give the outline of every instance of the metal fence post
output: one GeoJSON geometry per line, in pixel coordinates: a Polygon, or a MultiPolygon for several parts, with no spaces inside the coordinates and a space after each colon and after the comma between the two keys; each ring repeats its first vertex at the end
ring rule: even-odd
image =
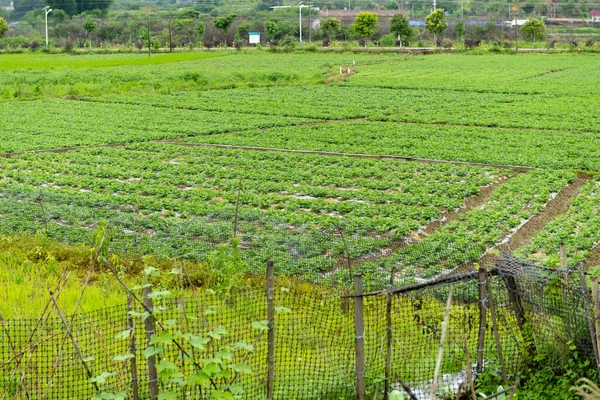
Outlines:
{"type": "MultiPolygon", "coordinates": [[[[158,379],[156,365],[156,356],[153,355],[148,358],[149,382],[149,395],[151,400],[156,400],[158,396],[158,379]]],[[[151,340],[152,336],[155,332],[154,318],[151,314],[144,319],[145,330],[148,348],[152,345],[151,340]]],[[[152,311],[153,307],[152,299],[149,296],[151,288],[146,286],[143,290],[143,299],[146,309],[152,311]]]]}
{"type": "Polygon", "coordinates": [[[479,306],[480,314],[479,333],[477,355],[477,371],[482,373],[483,367],[483,361],[485,342],[485,337],[487,326],[486,316],[487,314],[487,287],[486,287],[488,275],[486,268],[480,267],[478,272],[479,280],[479,306]]]}
{"type": "Polygon", "coordinates": [[[366,400],[365,367],[364,337],[365,331],[364,326],[363,303],[363,289],[362,274],[355,274],[354,279],[355,299],[354,297],[355,313],[355,343],[356,365],[356,374],[357,396],[357,400],[366,400]]]}
{"type": "Polygon", "coordinates": [[[267,389],[267,400],[272,400],[274,395],[275,356],[275,335],[274,320],[275,316],[274,303],[274,262],[270,260],[267,263],[266,286],[267,307],[268,319],[268,366],[267,389]]]}

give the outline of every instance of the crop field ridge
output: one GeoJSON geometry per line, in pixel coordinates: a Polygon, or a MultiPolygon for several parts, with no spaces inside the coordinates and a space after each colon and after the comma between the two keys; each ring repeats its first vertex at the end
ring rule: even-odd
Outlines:
{"type": "MultiPolygon", "coordinates": [[[[512,252],[521,248],[527,244],[548,224],[568,211],[571,203],[580,193],[583,186],[593,178],[584,174],[580,174],[575,177],[573,182],[566,185],[553,199],[549,200],[543,210],[526,221],[521,227],[504,239],[505,242],[498,245],[495,249],[508,252],[512,252]]],[[[491,265],[497,261],[498,256],[488,251],[481,259],[481,265],[491,265]]]]}
{"type": "Polygon", "coordinates": [[[525,172],[540,169],[534,167],[481,163],[461,161],[442,160],[412,157],[390,155],[360,154],[320,151],[314,150],[307,150],[289,149],[265,147],[243,146],[202,143],[189,143],[178,141],[187,139],[185,138],[172,140],[161,140],[155,141],[161,143],[191,147],[207,147],[229,149],[234,149],[258,151],[269,152],[277,152],[303,154],[308,154],[339,157],[378,159],[384,159],[395,160],[412,161],[433,164],[447,164],[473,166],[490,167],[504,169],[511,169],[517,171],[525,172]]]}
{"type": "MultiPolygon", "coordinates": [[[[372,263],[382,260],[390,256],[393,252],[406,246],[415,245],[423,239],[433,234],[437,231],[453,221],[455,221],[470,211],[480,207],[487,203],[497,188],[524,171],[514,171],[512,175],[508,176],[501,176],[495,181],[481,188],[479,193],[466,198],[463,206],[454,210],[442,213],[436,220],[425,225],[418,230],[413,232],[401,239],[392,239],[389,246],[384,248],[378,249],[378,254],[365,256],[356,261],[358,264],[367,262],[372,263]]],[[[326,273],[328,275],[348,267],[348,260],[341,255],[333,270],[326,273]]]]}
{"type": "Polygon", "coordinates": [[[443,220],[435,221],[425,226],[422,230],[422,234],[426,236],[430,235],[447,223],[454,221],[460,218],[460,216],[472,210],[483,206],[491,197],[498,186],[513,178],[524,171],[516,170],[512,175],[505,177],[501,177],[494,182],[482,188],[478,194],[465,198],[465,205],[459,209],[448,212],[443,215],[443,220]]]}

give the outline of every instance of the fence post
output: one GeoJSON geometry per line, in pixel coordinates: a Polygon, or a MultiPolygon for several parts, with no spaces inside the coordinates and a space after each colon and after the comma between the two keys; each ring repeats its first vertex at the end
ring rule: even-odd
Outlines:
{"type": "MultiPolygon", "coordinates": [[[[148,358],[149,382],[149,394],[151,400],[156,400],[158,396],[158,379],[156,365],[156,356],[154,355],[148,358]]],[[[151,338],[155,331],[154,319],[152,315],[148,315],[144,320],[147,345],[149,348],[151,345],[151,338]]],[[[151,288],[146,286],[143,290],[143,300],[146,309],[152,311],[153,307],[152,299],[149,296],[151,288]]]]}
{"type": "Polygon", "coordinates": [[[522,300],[518,291],[518,286],[516,280],[513,276],[506,276],[505,278],[507,287],[508,295],[509,300],[513,307],[513,308],[519,329],[522,330],[525,323],[525,311],[522,300]]]}
{"type": "MultiPolygon", "coordinates": [[[[393,338],[392,325],[392,294],[387,294],[386,316],[387,328],[386,332],[387,340],[387,352],[386,356],[385,377],[385,381],[383,397],[384,400],[388,399],[390,391],[391,369],[392,347],[393,338]]],[[[394,274],[396,270],[392,269],[390,275],[390,287],[393,287],[394,281],[394,274]]]]}
{"type": "Polygon", "coordinates": [[[270,260],[267,263],[266,286],[267,307],[268,319],[268,365],[267,400],[272,400],[274,395],[275,356],[275,336],[274,319],[275,315],[274,304],[274,262],[270,260]]]}
{"type": "Polygon", "coordinates": [[[135,326],[132,315],[130,313],[132,310],[132,298],[130,293],[128,291],[127,296],[127,307],[128,311],[127,320],[127,325],[131,332],[129,348],[129,352],[135,356],[130,359],[131,366],[132,384],[132,392],[133,400],[139,400],[138,378],[137,374],[136,351],[135,326]]]}
{"type": "Polygon", "coordinates": [[[492,289],[491,286],[490,281],[488,278],[486,285],[487,292],[492,325],[492,330],[494,335],[496,346],[497,351],[503,380],[505,386],[509,385],[504,361],[502,349],[501,342],[498,329],[497,321],[495,311],[495,307],[492,289]]]}
{"type": "Polygon", "coordinates": [[[560,259],[560,267],[562,268],[566,268],[568,263],[567,253],[567,249],[565,244],[564,243],[560,243],[559,251],[560,259]]]}
{"type": "MultiPolygon", "coordinates": [[[[591,277],[592,287],[593,307],[594,311],[595,329],[595,335],[596,347],[600,350],[600,309],[599,286],[598,279],[595,275],[591,277]]],[[[597,358],[597,367],[600,374],[600,360],[597,358]]]]}
{"type": "Polygon", "coordinates": [[[589,289],[587,285],[583,264],[580,264],[579,272],[581,288],[583,289],[583,298],[584,306],[588,319],[588,326],[596,359],[599,360],[598,348],[597,346],[594,322],[594,315],[590,306],[589,301],[589,289]]]}
{"type": "Polygon", "coordinates": [[[486,304],[487,298],[487,290],[486,286],[487,280],[487,270],[483,267],[479,267],[479,306],[480,314],[479,333],[477,355],[476,359],[477,361],[477,371],[480,373],[483,369],[483,361],[485,342],[485,335],[487,327],[486,314],[487,316],[487,308],[486,304]]]}
{"type": "Polygon", "coordinates": [[[354,274],[354,283],[355,295],[354,302],[355,308],[354,312],[355,320],[355,343],[356,365],[357,400],[366,400],[365,367],[364,338],[365,331],[364,326],[363,303],[363,289],[362,274],[354,274]]]}

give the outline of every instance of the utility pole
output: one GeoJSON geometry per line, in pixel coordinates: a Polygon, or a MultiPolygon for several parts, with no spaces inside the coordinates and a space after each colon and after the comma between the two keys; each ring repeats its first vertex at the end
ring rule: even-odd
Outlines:
{"type": "Polygon", "coordinates": [[[47,7],[44,7],[45,15],[45,35],[46,43],[45,41],[46,47],[47,50],[49,48],[48,29],[48,14],[53,11],[49,6],[45,6],[47,7]]]}
{"type": "Polygon", "coordinates": [[[148,39],[148,55],[150,58],[151,54],[151,49],[150,32],[150,21],[149,10],[147,16],[147,21],[148,39]]]}
{"type": "Polygon", "coordinates": [[[515,30],[516,42],[516,50],[515,54],[518,54],[518,36],[519,38],[518,31],[518,22],[517,17],[518,13],[515,12],[514,14],[515,20],[515,26],[516,32],[515,30]]]}
{"type": "Polygon", "coordinates": [[[172,52],[172,47],[173,49],[172,42],[172,29],[171,20],[170,16],[168,21],[169,37],[169,52],[172,52]]]}
{"type": "Polygon", "coordinates": [[[302,38],[302,8],[304,7],[303,3],[299,3],[298,8],[299,6],[299,39],[300,45],[301,47],[303,43],[302,38]]]}
{"type": "Polygon", "coordinates": [[[437,7],[437,0],[433,0],[433,11],[435,11],[437,7]]]}
{"type": "Polygon", "coordinates": [[[309,45],[311,42],[311,0],[309,0],[308,3],[308,39],[309,45]]]}

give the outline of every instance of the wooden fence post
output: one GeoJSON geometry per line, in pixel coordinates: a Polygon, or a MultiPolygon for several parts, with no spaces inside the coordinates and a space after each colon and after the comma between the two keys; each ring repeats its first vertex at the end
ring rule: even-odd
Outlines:
{"type": "Polygon", "coordinates": [[[487,326],[487,322],[486,318],[487,312],[487,290],[486,286],[487,282],[487,270],[481,266],[478,271],[479,275],[479,304],[480,314],[479,333],[477,355],[476,359],[477,361],[477,370],[480,374],[483,369],[483,361],[485,342],[485,337],[487,326]]]}
{"type": "Polygon", "coordinates": [[[488,295],[488,300],[491,318],[493,334],[495,339],[496,347],[498,354],[499,361],[504,385],[508,386],[509,383],[508,380],[505,366],[500,338],[498,328],[493,294],[489,278],[488,276],[486,287],[488,295]]]}
{"type": "Polygon", "coordinates": [[[131,366],[132,384],[132,392],[133,400],[139,400],[138,375],[137,377],[136,345],[135,330],[135,326],[132,315],[128,312],[132,312],[132,298],[130,293],[128,291],[127,296],[127,307],[128,311],[127,320],[128,327],[131,332],[129,348],[129,352],[135,356],[130,359],[131,366]]]}
{"type": "Polygon", "coordinates": [[[267,400],[272,400],[274,395],[275,358],[275,333],[274,320],[275,316],[274,303],[274,262],[270,260],[267,262],[266,285],[267,308],[268,318],[268,363],[267,400]]]}
{"type": "MultiPolygon", "coordinates": [[[[392,347],[393,340],[392,321],[392,301],[393,297],[392,293],[387,295],[386,316],[387,328],[386,330],[387,348],[385,372],[385,380],[383,398],[384,400],[388,399],[390,391],[391,371],[392,347]]],[[[393,268],[390,274],[390,287],[393,287],[394,281],[394,275],[395,271],[393,268]]]]}
{"type": "Polygon", "coordinates": [[[355,310],[354,314],[355,320],[355,343],[356,365],[357,400],[366,400],[365,367],[364,338],[365,331],[364,326],[363,303],[363,289],[362,274],[354,274],[354,281],[355,296],[354,300],[355,310]]]}
{"type": "Polygon", "coordinates": [[[589,303],[589,294],[590,294],[585,275],[583,264],[581,264],[580,267],[579,272],[581,288],[583,289],[583,298],[584,306],[588,320],[588,326],[593,346],[594,354],[597,360],[599,359],[598,347],[597,347],[595,327],[594,320],[594,313],[593,313],[589,303]]]}
{"type": "MultiPolygon", "coordinates": [[[[151,400],[156,400],[158,396],[158,379],[156,365],[156,356],[154,355],[148,358],[149,382],[149,394],[151,400]]],[[[150,314],[144,321],[147,342],[147,346],[151,347],[151,338],[155,331],[154,317],[150,314]]],[[[143,290],[143,298],[145,309],[152,311],[153,309],[153,305],[152,300],[149,296],[151,288],[146,286],[143,290]]]]}
{"type": "Polygon", "coordinates": [[[516,279],[512,276],[506,276],[505,279],[507,287],[508,295],[509,300],[513,307],[513,308],[519,329],[522,330],[525,323],[525,311],[522,300],[519,293],[519,290],[516,279]]]}
{"type": "Polygon", "coordinates": [[[563,268],[567,268],[568,261],[567,254],[567,249],[565,244],[564,243],[560,243],[559,251],[560,261],[560,267],[563,268]]]}
{"type": "MultiPolygon", "coordinates": [[[[600,309],[599,286],[598,279],[595,275],[591,277],[592,287],[593,307],[594,311],[595,329],[595,335],[596,347],[600,350],[600,309]]],[[[600,360],[597,360],[597,366],[600,374],[600,360]]]]}

